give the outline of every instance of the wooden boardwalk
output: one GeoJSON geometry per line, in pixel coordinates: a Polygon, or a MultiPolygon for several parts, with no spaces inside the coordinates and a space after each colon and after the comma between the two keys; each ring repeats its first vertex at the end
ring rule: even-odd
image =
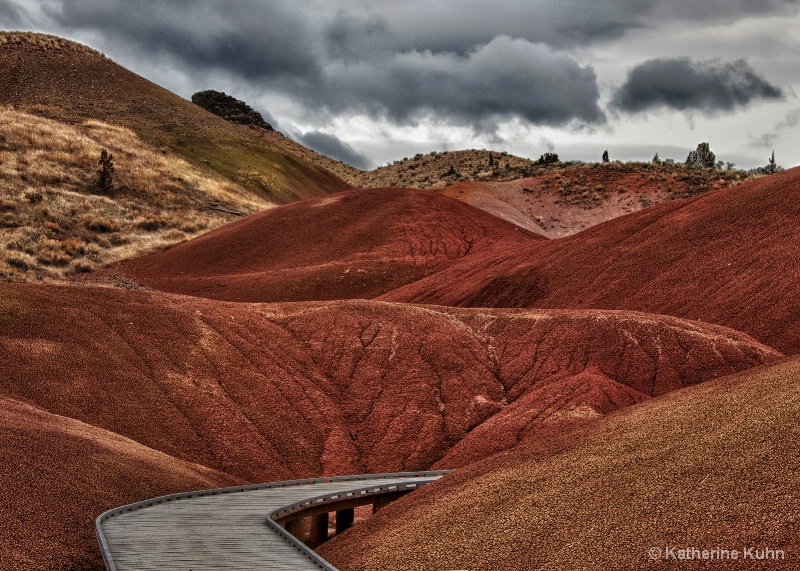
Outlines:
{"type": "Polygon", "coordinates": [[[96,530],[108,571],[147,570],[173,570],[190,571],[231,569],[296,570],[336,570],[272,520],[272,514],[286,513],[288,508],[299,510],[345,499],[372,496],[414,489],[438,479],[446,472],[419,472],[310,479],[204,491],[166,496],[111,510],[97,517],[96,530]]]}

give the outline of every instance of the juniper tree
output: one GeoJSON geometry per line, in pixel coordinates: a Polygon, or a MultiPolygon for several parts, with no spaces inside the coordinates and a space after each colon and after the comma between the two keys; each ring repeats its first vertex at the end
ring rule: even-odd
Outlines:
{"type": "Polygon", "coordinates": [[[103,192],[108,193],[113,190],[113,176],[115,172],[115,168],[113,162],[113,154],[108,153],[106,149],[102,149],[101,152],[99,162],[101,168],[97,171],[98,177],[96,183],[97,185],[103,192]]]}
{"type": "Polygon", "coordinates": [[[699,167],[714,168],[716,165],[716,156],[711,150],[708,142],[699,143],[696,150],[690,152],[686,160],[686,165],[692,167],[699,167]]]}

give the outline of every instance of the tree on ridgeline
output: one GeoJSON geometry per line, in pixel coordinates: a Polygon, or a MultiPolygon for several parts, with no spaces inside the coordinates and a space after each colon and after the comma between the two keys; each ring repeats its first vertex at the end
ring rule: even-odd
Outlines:
{"type": "Polygon", "coordinates": [[[556,164],[560,162],[559,157],[557,153],[546,152],[540,156],[540,157],[536,162],[536,164],[544,165],[545,164],[556,164]]]}
{"type": "Polygon", "coordinates": [[[772,174],[779,171],[778,170],[779,168],[776,163],[774,150],[773,150],[767,166],[767,170],[768,174],[772,174]]]}
{"type": "Polygon", "coordinates": [[[710,150],[710,146],[708,142],[701,142],[695,151],[691,151],[687,157],[685,164],[690,167],[696,167],[715,168],[716,164],[716,155],[710,150]]]}

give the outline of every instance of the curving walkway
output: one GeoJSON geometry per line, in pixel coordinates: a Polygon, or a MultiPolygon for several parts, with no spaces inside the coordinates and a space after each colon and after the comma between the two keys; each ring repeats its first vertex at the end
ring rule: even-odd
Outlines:
{"type": "Polygon", "coordinates": [[[107,569],[111,571],[144,570],[180,570],[191,571],[228,569],[319,570],[337,570],[286,530],[278,521],[287,526],[304,514],[327,514],[327,509],[352,509],[351,505],[380,504],[382,498],[393,498],[436,480],[448,472],[440,471],[319,478],[175,494],[109,510],[96,519],[96,531],[107,569]]]}

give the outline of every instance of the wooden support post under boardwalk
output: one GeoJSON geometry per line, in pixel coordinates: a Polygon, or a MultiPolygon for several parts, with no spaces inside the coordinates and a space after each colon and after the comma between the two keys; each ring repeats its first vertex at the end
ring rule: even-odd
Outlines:
{"type": "Polygon", "coordinates": [[[336,533],[337,535],[342,532],[350,528],[354,521],[354,508],[348,508],[346,509],[338,510],[335,517],[336,533]]]}
{"type": "Polygon", "coordinates": [[[379,496],[373,504],[373,514],[377,513],[380,509],[384,507],[396,499],[396,498],[385,496],[379,496]]]}
{"type": "Polygon", "coordinates": [[[285,527],[286,531],[297,538],[301,541],[303,541],[303,518],[297,518],[299,519],[290,520],[285,523],[285,527]]]}
{"type": "Polygon", "coordinates": [[[311,521],[310,532],[308,540],[306,543],[311,547],[316,547],[327,541],[328,537],[329,514],[326,512],[311,516],[311,521]]]}

